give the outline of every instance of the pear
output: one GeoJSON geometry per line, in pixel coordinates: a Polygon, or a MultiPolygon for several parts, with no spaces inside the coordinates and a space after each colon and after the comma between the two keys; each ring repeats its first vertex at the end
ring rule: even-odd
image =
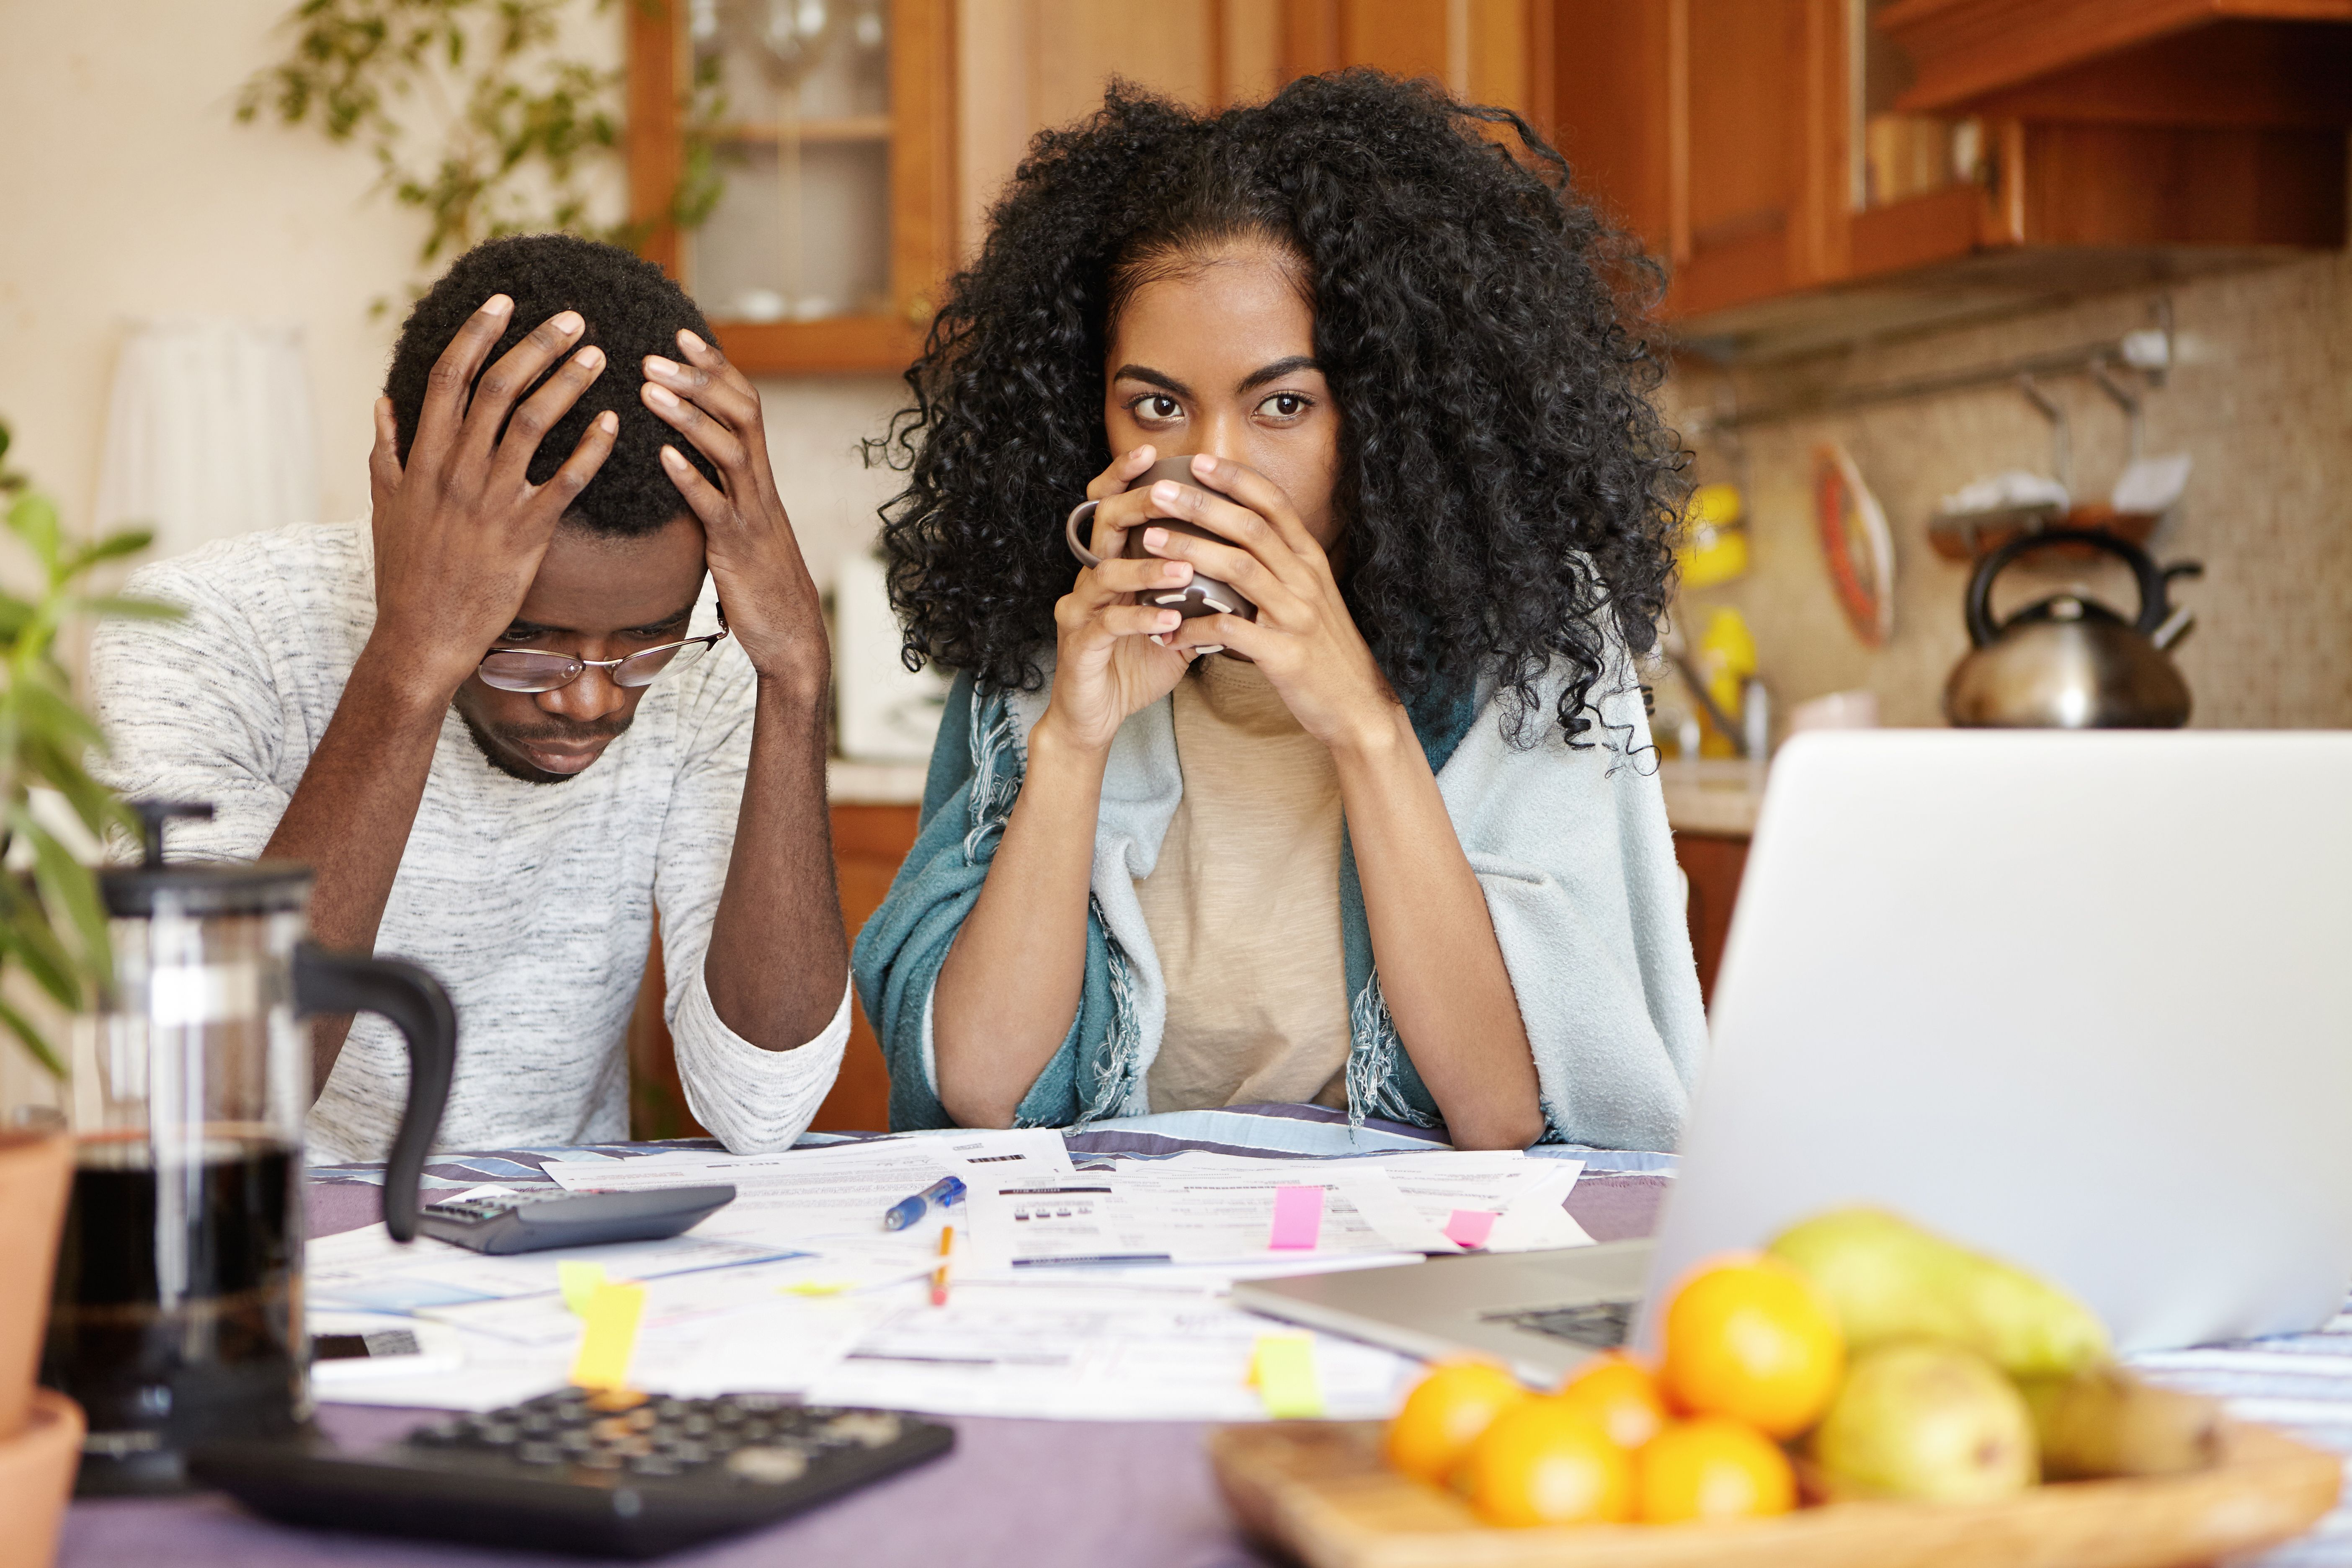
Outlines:
{"type": "Polygon", "coordinates": [[[2030,1382],[2021,1388],[2034,1419],[2045,1478],[2052,1480],[2177,1474],[2207,1468],[2219,1462],[2224,1444],[2221,1407],[2215,1400],[2153,1386],[2114,1366],[2099,1366],[2070,1378],[2030,1382]]]}
{"type": "Polygon", "coordinates": [[[1973,1349],[2015,1378],[2068,1377],[2106,1358],[2110,1343],[2104,1326],[2090,1310],[2063,1289],[2014,1267],[1952,1244],[1885,1210],[1857,1206],[1802,1221],[1770,1244],[1769,1253],[1808,1273],[1832,1297],[1849,1348],[1857,1351],[1906,1340],[1937,1340],[1973,1349]]]}
{"type": "Polygon", "coordinates": [[[1811,1458],[1827,1475],[1833,1494],[1952,1502],[1985,1501],[2011,1495],[2035,1484],[2038,1468],[2032,1416],[2016,1386],[1983,1357],[1958,1345],[1927,1341],[1881,1346],[1856,1360],[1811,1439],[1811,1458]]]}

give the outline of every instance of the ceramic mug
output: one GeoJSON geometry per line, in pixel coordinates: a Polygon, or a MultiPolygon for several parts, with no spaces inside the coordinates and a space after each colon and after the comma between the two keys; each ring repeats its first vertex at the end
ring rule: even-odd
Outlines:
{"type": "MultiPolygon", "coordinates": [[[[1254,622],[1259,612],[1253,603],[1227,584],[1196,571],[1191,582],[1181,588],[1155,589],[1148,595],[1150,603],[1177,610],[1185,619],[1226,612],[1254,622]]],[[[1220,494],[1192,474],[1192,455],[1162,458],[1125,487],[1130,491],[1166,479],[1220,494]]],[[[1102,559],[1088,548],[1091,519],[1097,504],[1090,499],[1072,510],[1066,523],[1066,538],[1071,551],[1088,569],[1099,565],[1102,559]]],[[[1198,524],[1173,519],[1154,518],[1157,526],[1231,545],[1232,542],[1198,524]]],[[[1143,543],[1144,527],[1139,526],[1128,531],[1123,555],[1130,559],[1156,559],[1143,543]]]]}

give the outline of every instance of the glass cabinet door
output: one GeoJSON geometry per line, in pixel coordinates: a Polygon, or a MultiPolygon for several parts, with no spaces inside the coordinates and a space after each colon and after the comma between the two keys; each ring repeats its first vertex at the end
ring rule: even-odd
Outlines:
{"type": "Polygon", "coordinates": [[[730,359],[754,373],[902,368],[917,349],[949,251],[951,102],[947,44],[953,0],[632,0],[630,33],[632,212],[646,230],[644,252],[676,275],[710,318],[730,359]]]}
{"type": "Polygon", "coordinates": [[[691,0],[688,26],[696,83],[720,104],[719,123],[709,132],[721,192],[708,218],[686,237],[683,269],[689,289],[712,318],[761,323],[887,313],[890,306],[890,133],[889,26],[886,0],[691,0]]]}

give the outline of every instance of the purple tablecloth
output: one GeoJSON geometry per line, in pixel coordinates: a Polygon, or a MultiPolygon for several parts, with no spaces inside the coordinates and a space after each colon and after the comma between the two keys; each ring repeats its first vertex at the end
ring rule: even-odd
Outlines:
{"type": "MultiPolygon", "coordinates": [[[[843,1563],[859,1568],[1007,1563],[1028,1568],[1254,1568],[1267,1562],[1237,1534],[1219,1499],[1202,1447],[1205,1426],[1190,1423],[1098,1423],[953,1417],[958,1447],[944,1459],[856,1493],[792,1521],[664,1560],[683,1568],[843,1563]]],[[[68,1511],[58,1555],[60,1568],[170,1563],[173,1568],[300,1568],[327,1563],[381,1568],[469,1568],[585,1560],[295,1530],[253,1517],[216,1494],[179,1500],[79,1501],[68,1511]]],[[[1642,1174],[1586,1175],[1566,1206],[1597,1240],[1648,1235],[1666,1178],[1642,1174]]],[[[310,1235],[317,1237],[353,1228],[381,1217],[376,1187],[320,1183],[310,1187],[310,1235]]],[[[320,1425],[341,1443],[390,1440],[426,1417],[426,1412],[328,1405],[320,1425]]]]}

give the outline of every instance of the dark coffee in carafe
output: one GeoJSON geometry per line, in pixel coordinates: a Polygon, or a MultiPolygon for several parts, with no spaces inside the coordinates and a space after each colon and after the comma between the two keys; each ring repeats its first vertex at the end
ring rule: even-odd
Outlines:
{"type": "Polygon", "coordinates": [[[270,1138],[209,1136],[189,1159],[158,1161],[148,1139],[83,1139],[60,1249],[41,1379],[81,1404],[89,1422],[79,1489],[86,1495],[153,1490],[177,1484],[179,1450],[198,1437],[268,1436],[290,1430],[310,1413],[300,1296],[301,1213],[296,1153],[270,1138]]]}
{"type": "Polygon", "coordinates": [[[114,975],[97,1011],[75,1029],[68,1119],[76,1137],[76,1175],[59,1257],[42,1378],[82,1404],[89,1422],[77,1489],[82,1493],[165,1492],[186,1485],[185,1454],[205,1442],[287,1433],[309,1418],[308,1339],[302,1310],[301,1146],[311,1094],[308,1015],[375,1012],[392,1020],[409,1045],[409,1100],[387,1158],[383,1191],[385,1232],[398,1242],[415,1235],[421,1169],[446,1101],[455,1063],[455,1015],[443,988],[413,964],[324,952],[304,940],[310,869],[269,861],[166,862],[160,836],[166,817],[210,816],[207,806],[133,801],[147,825],[143,863],[102,871],[114,975]]]}

